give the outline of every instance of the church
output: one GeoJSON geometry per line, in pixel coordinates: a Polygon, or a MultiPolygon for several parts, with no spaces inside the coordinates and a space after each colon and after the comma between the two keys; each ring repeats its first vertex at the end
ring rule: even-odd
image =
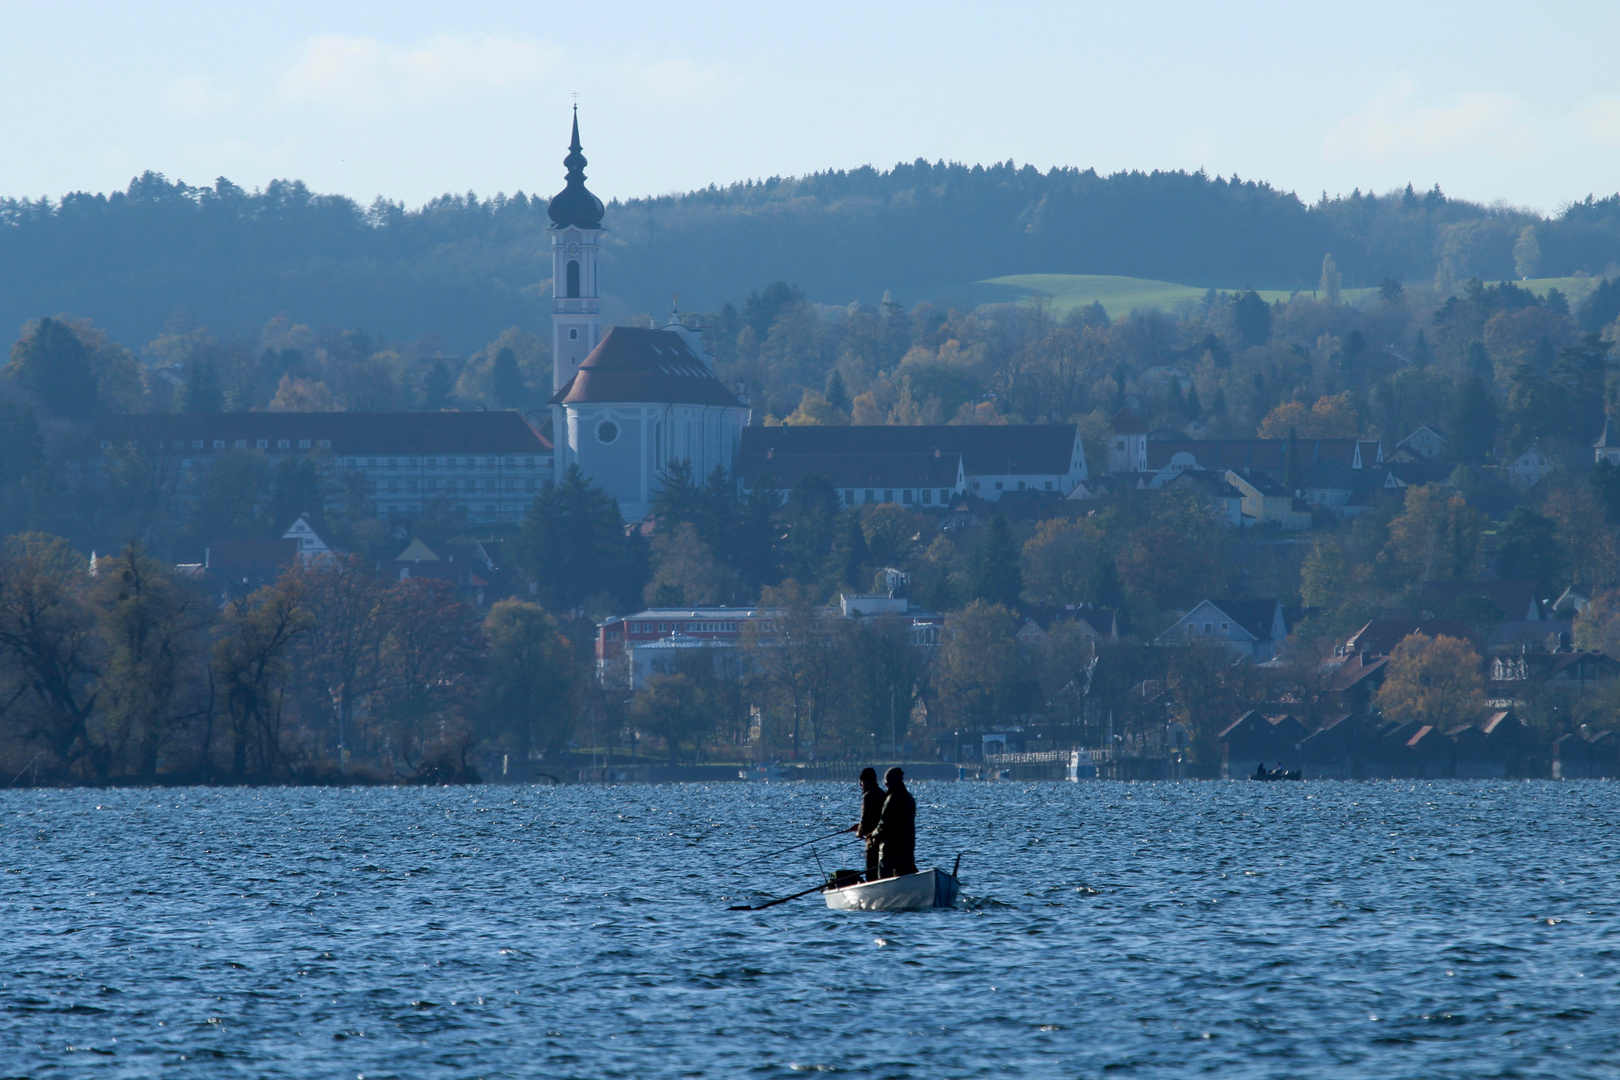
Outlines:
{"type": "Polygon", "coordinates": [[[661,474],[673,461],[688,460],[699,482],[718,466],[732,475],[742,434],[749,422],[750,409],[718,379],[699,334],[683,326],[674,313],[664,328],[602,327],[598,268],[604,204],[586,188],[583,157],[576,111],[566,167],[566,187],[551,200],[553,283],[553,423],[556,475],[559,482],[573,464],[616,499],[626,520],[640,520],[650,512],[661,474]]]}
{"type": "Polygon", "coordinates": [[[1056,498],[1084,498],[1087,466],[1078,428],[1072,424],[980,426],[753,427],[748,405],[719,379],[699,333],[683,326],[674,312],[662,328],[602,327],[598,270],[605,205],[586,188],[576,109],[566,168],[566,187],[549,202],[553,267],[553,395],[554,469],[559,482],[573,464],[617,500],[626,521],[645,519],[660,488],[659,476],[674,462],[689,461],[693,478],[701,483],[718,466],[745,488],[767,487],[784,492],[811,475],[830,481],[842,506],[889,503],[941,510],[962,495],[993,502],[1014,491],[1056,498]]]}

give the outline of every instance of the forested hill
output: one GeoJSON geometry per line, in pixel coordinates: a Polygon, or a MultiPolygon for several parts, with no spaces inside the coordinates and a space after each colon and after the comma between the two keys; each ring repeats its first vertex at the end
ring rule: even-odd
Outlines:
{"type": "MultiPolygon", "coordinates": [[[[711,310],[779,277],[799,284],[810,300],[874,302],[888,289],[903,303],[951,297],[980,279],[1028,272],[1116,274],[1222,288],[1311,289],[1317,284],[1323,255],[1332,252],[1347,286],[1428,280],[1611,273],[1620,263],[1620,195],[1577,203],[1548,219],[1410,190],[1379,196],[1357,193],[1310,204],[1262,183],[1179,172],[1098,174],[1089,170],[917,163],[882,171],[865,167],[610,204],[602,282],[622,314],[661,311],[675,292],[686,310],[711,310]]],[[[361,327],[377,337],[408,341],[433,333],[452,351],[469,351],[514,324],[537,330],[545,321],[549,266],[544,198],[445,196],[415,210],[380,200],[367,208],[345,197],[315,194],[297,181],[278,181],[252,193],[224,179],[200,189],[147,172],[113,195],[75,193],[56,201],[0,200],[0,329],[56,312],[88,317],[133,347],[155,338],[176,309],[218,333],[255,329],[279,313],[314,326],[361,327]]]]}

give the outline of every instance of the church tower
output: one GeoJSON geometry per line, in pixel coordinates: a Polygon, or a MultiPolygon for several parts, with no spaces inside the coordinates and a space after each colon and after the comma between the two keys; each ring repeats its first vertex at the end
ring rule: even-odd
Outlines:
{"type": "Polygon", "coordinates": [[[601,340],[602,334],[597,269],[604,204],[585,187],[584,166],[588,163],[581,151],[576,105],[569,153],[565,159],[566,187],[549,202],[548,213],[553,225],[551,241],[553,264],[553,319],[554,394],[570,382],[580,365],[601,340]]]}

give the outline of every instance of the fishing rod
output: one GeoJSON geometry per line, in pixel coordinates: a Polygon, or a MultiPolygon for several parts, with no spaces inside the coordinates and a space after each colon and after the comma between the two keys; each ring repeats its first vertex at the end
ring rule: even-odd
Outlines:
{"type": "Polygon", "coordinates": [[[822,883],[811,888],[785,897],[772,900],[759,905],[735,905],[728,907],[729,911],[757,911],[784,903],[790,900],[805,896],[811,893],[822,891],[825,887],[822,883]]]}
{"type": "Polygon", "coordinates": [[[762,854],[737,864],[739,866],[744,866],[812,844],[848,833],[852,830],[844,828],[832,833],[819,836],[787,847],[762,854]]]}

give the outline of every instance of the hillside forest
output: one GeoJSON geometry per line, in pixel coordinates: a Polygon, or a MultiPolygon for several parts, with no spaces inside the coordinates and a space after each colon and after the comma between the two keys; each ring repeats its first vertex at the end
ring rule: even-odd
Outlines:
{"type": "MultiPolygon", "coordinates": [[[[454,519],[389,524],[364,517],[305,460],[269,467],[251,453],[224,463],[185,501],[151,485],[149,464],[130,456],[93,490],[81,466],[89,421],[120,410],[522,408],[544,424],[547,346],[531,329],[508,327],[465,359],[275,318],[249,336],[176,321],[135,352],[80,315],[28,323],[0,377],[0,715],[0,765],[47,780],[306,779],[337,775],[467,777],[493,754],[564,754],[569,747],[615,745],[685,759],[759,752],[837,756],[882,742],[936,754],[943,734],[1009,715],[1041,714],[1080,740],[1097,737],[1098,709],[1145,732],[1169,706],[1207,756],[1214,729],[1288,679],[1307,685],[1315,662],[1368,617],[1410,604],[1424,582],[1493,576],[1531,580],[1548,600],[1570,583],[1620,581],[1620,473],[1591,465],[1591,447],[1620,393],[1613,361],[1620,282],[1590,279],[1576,295],[1469,279],[1448,290],[1390,279],[1353,304],[1340,296],[1342,274],[1332,258],[1318,261],[1318,294],[1267,304],[1251,291],[1216,292],[1178,314],[1077,309],[1059,320],[1044,303],[904,307],[891,298],[828,308],[779,280],[701,317],[723,379],[747,386],[759,422],[801,424],[1077,422],[1094,474],[1105,471],[1108,416],[1128,404],[1160,435],[1372,438],[1386,449],[1422,424],[1446,434],[1445,480],[1388,492],[1354,523],[1319,514],[1303,541],[1220,529],[1197,497],[1116,485],[1099,499],[988,513],[974,527],[942,532],[939,517],[890,504],[842,511],[829,485],[809,479],[793,492],[739,494],[730,477],[668,472],[652,526],[625,530],[611,501],[576,470],[538,496],[523,527],[469,532],[454,519]],[[768,663],[740,682],[693,670],[628,698],[601,687],[589,659],[595,620],[650,604],[768,603],[825,628],[808,614],[840,590],[867,590],[884,567],[906,570],[917,602],[949,615],[949,644],[924,657],[879,619],[807,636],[795,665],[768,663]],[[175,569],[220,537],[277,536],[295,514],[308,512],[359,573],[300,571],[229,603],[205,602],[175,569]],[[1278,669],[1223,665],[1200,650],[1144,647],[1180,611],[1213,596],[1273,597],[1307,610],[1278,669]],[[478,538],[503,548],[519,595],[484,609],[432,585],[373,574],[415,537],[440,546],[478,538]],[[1062,633],[1030,650],[1013,640],[1017,611],[1074,604],[1119,611],[1123,638],[1094,668],[1095,647],[1062,633]],[[1533,447],[1554,465],[1536,484],[1514,487],[1510,463],[1533,447]],[[1130,694],[1147,678],[1178,688],[1150,714],[1130,694]]],[[[1613,650],[1620,635],[1620,601],[1599,598],[1575,623],[1580,644],[1613,650]]],[[[1601,695],[1525,714],[1544,738],[1613,709],[1601,695]]],[[[1454,612],[1487,628],[1503,612],[1454,612]]],[[[1459,689],[1465,710],[1483,702],[1478,686],[1459,689]]]]}
{"type": "MultiPolygon", "coordinates": [[[[673,293],[692,311],[712,310],[775,278],[794,281],[814,303],[840,306],[890,293],[905,306],[998,298],[973,283],[1002,276],[1049,273],[1119,275],[1221,289],[1317,290],[1321,256],[1332,252],[1346,288],[1376,287],[1386,278],[1448,290],[1467,280],[1610,275],[1620,267],[1620,196],[1580,198],[1549,216],[1450,198],[1437,188],[1303,198],[1254,180],[1180,172],[1099,174],[1087,169],[918,162],[730,184],[682,194],[616,201],[608,207],[601,277],[615,321],[665,310],[673,293]]],[[[251,191],[224,178],[199,187],[147,172],[120,191],[35,199],[0,198],[0,327],[63,310],[93,316],[117,341],[149,342],[176,319],[210,327],[222,337],[249,335],[280,315],[309,326],[364,330],[374,341],[439,348],[464,357],[508,326],[540,327],[547,314],[549,264],[546,199],[527,194],[449,194],[414,209],[379,197],[368,206],[285,179],[251,191]]],[[[534,178],[542,196],[561,182],[561,169],[549,165],[534,178]]]]}

